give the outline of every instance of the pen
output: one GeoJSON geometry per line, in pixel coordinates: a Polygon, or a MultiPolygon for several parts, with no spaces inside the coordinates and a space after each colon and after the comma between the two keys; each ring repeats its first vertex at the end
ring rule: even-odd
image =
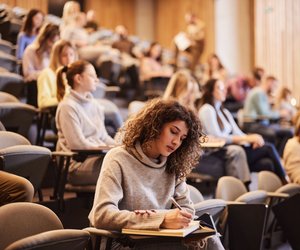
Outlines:
{"type": "Polygon", "coordinates": [[[171,199],[173,205],[180,210],[182,210],[182,208],[176,201],[173,197],[169,198],[171,199]]]}

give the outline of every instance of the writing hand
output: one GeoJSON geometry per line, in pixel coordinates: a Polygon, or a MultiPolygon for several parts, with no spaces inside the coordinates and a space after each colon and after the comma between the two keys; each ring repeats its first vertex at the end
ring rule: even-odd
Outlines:
{"type": "Polygon", "coordinates": [[[183,228],[187,227],[191,221],[192,219],[192,214],[189,213],[183,210],[176,209],[172,209],[165,214],[165,217],[163,222],[161,225],[162,228],[176,229],[183,228]]]}

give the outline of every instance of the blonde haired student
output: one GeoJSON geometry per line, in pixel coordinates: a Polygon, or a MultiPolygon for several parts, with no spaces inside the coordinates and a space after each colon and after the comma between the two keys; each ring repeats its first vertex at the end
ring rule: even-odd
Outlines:
{"type": "MultiPolygon", "coordinates": [[[[50,57],[50,65],[42,71],[38,78],[37,84],[38,90],[38,107],[43,108],[51,106],[54,106],[58,104],[57,92],[58,92],[56,80],[56,72],[58,68],[62,66],[66,66],[75,61],[77,57],[77,54],[75,49],[70,42],[63,40],[58,40],[54,45],[50,57]]],[[[63,88],[63,92],[66,90],[63,88]]]]}

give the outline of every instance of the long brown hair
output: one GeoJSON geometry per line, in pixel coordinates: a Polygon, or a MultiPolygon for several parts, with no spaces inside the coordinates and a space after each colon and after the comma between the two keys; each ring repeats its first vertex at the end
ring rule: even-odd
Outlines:
{"type": "Polygon", "coordinates": [[[37,50],[36,50],[38,55],[40,55],[44,52],[47,45],[47,43],[46,45],[48,39],[52,39],[55,37],[60,35],[59,26],[51,23],[48,23],[42,27],[36,39],[38,46],[37,50]]]}
{"type": "MultiPolygon", "coordinates": [[[[21,30],[22,31],[28,36],[30,36],[34,35],[33,32],[33,17],[39,13],[40,13],[44,16],[43,12],[41,10],[37,9],[31,9],[27,14],[21,30]]],[[[37,35],[38,31],[39,33],[39,28],[35,31],[37,35]]]]}
{"type": "MultiPolygon", "coordinates": [[[[200,101],[200,106],[204,105],[206,103],[211,105],[216,110],[217,122],[222,132],[224,128],[224,125],[220,117],[219,116],[217,111],[215,107],[214,99],[213,94],[215,87],[216,84],[218,80],[213,78],[214,79],[209,79],[203,87],[203,94],[200,101]]],[[[223,105],[222,104],[220,110],[226,119],[228,122],[229,120],[227,116],[224,111],[223,105]]]]}

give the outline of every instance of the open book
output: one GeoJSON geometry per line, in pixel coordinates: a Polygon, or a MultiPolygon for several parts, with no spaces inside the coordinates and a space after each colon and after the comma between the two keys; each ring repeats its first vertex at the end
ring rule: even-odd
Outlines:
{"type": "Polygon", "coordinates": [[[191,46],[191,42],[189,38],[187,36],[185,32],[181,32],[179,33],[174,37],[174,41],[179,50],[182,51],[186,50],[187,48],[191,46]]]}
{"type": "Polygon", "coordinates": [[[200,230],[199,234],[202,230],[203,232],[204,233],[213,233],[216,231],[207,227],[199,227],[199,221],[192,221],[188,227],[180,229],[164,229],[154,230],[134,229],[129,229],[123,228],[122,231],[123,234],[138,235],[157,236],[163,236],[180,237],[184,237],[198,229],[200,230]]]}

